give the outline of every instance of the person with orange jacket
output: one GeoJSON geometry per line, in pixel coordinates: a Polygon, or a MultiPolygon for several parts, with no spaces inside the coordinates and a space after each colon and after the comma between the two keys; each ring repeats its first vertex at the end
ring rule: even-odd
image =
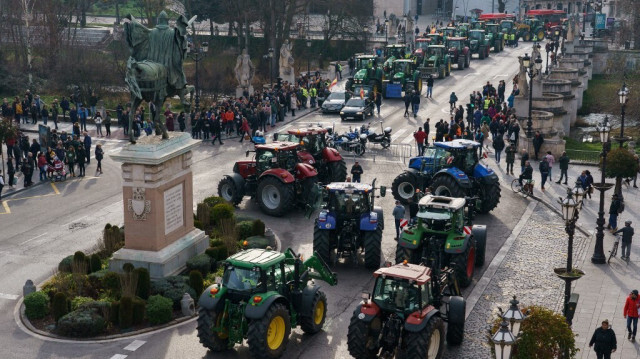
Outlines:
{"type": "Polygon", "coordinates": [[[635,337],[637,332],[638,316],[638,308],[640,305],[640,300],[638,297],[638,290],[633,289],[629,295],[626,299],[625,304],[623,310],[623,316],[627,319],[627,323],[628,339],[635,343],[635,337]]]}

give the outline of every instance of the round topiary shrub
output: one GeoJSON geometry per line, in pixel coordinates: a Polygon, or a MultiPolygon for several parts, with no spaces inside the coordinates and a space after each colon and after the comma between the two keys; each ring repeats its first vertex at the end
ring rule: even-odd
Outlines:
{"type": "Polygon", "coordinates": [[[102,263],[100,258],[99,255],[95,254],[92,254],[90,257],[90,272],[93,273],[101,270],[102,268],[102,263]]]}
{"type": "Polygon", "coordinates": [[[186,262],[186,266],[189,271],[197,270],[201,273],[203,277],[209,273],[211,269],[211,257],[204,253],[195,256],[191,258],[186,262]]]}
{"type": "Polygon", "coordinates": [[[58,269],[59,272],[70,273],[72,272],[72,264],[74,257],[75,256],[71,255],[66,257],[59,262],[58,269]]]}
{"type": "Polygon", "coordinates": [[[252,236],[264,236],[265,234],[265,225],[263,221],[259,219],[257,219],[252,222],[252,236]]]}
{"type": "Polygon", "coordinates": [[[24,297],[25,315],[30,319],[39,319],[44,317],[48,314],[49,310],[49,299],[48,295],[41,291],[37,291],[29,294],[24,297]]]}
{"type": "Polygon", "coordinates": [[[136,292],[137,296],[138,296],[144,300],[147,300],[150,294],[150,287],[151,283],[149,271],[145,268],[137,268],[133,271],[137,274],[138,281],[137,282],[137,287],[136,292]]]}
{"type": "Polygon", "coordinates": [[[143,300],[139,298],[134,298],[133,301],[133,315],[132,319],[133,325],[141,325],[144,319],[146,307],[146,302],[143,300]]]}
{"type": "Polygon", "coordinates": [[[212,216],[216,224],[225,219],[229,219],[233,218],[234,214],[234,209],[232,205],[227,203],[222,203],[214,206],[212,210],[212,216]]]}
{"type": "Polygon", "coordinates": [[[66,295],[63,293],[59,292],[54,295],[52,305],[52,313],[56,322],[62,317],[68,313],[68,303],[66,295]]]}
{"type": "Polygon", "coordinates": [[[160,295],[154,295],[149,297],[146,308],[146,314],[149,322],[154,325],[164,324],[172,320],[173,312],[173,303],[171,299],[164,297],[160,295]]]}
{"type": "Polygon", "coordinates": [[[120,275],[114,272],[108,272],[102,276],[101,280],[102,288],[110,293],[114,297],[119,298],[121,290],[120,275]]]}
{"type": "Polygon", "coordinates": [[[128,262],[123,264],[122,268],[125,273],[129,273],[133,271],[135,268],[133,264],[128,262]]]}
{"type": "Polygon", "coordinates": [[[211,208],[213,208],[215,205],[223,203],[228,203],[221,197],[215,196],[211,196],[206,198],[203,200],[203,203],[207,205],[211,208]]]}
{"type": "Polygon", "coordinates": [[[199,297],[202,293],[204,289],[203,276],[201,272],[197,270],[192,270],[189,274],[189,283],[190,287],[194,290],[196,294],[196,298],[199,297]]]}
{"type": "Polygon", "coordinates": [[[91,337],[103,333],[106,327],[106,322],[98,310],[85,308],[70,312],[59,319],[56,329],[57,332],[63,335],[71,337],[91,337]]]}
{"type": "Polygon", "coordinates": [[[237,235],[237,239],[241,241],[244,240],[249,237],[253,234],[253,222],[251,221],[244,221],[236,223],[235,230],[237,235]]]}

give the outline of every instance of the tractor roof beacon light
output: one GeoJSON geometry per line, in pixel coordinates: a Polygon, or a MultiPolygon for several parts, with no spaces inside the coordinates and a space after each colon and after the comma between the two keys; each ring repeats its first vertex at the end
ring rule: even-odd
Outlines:
{"type": "Polygon", "coordinates": [[[619,91],[618,93],[620,102],[620,104],[625,105],[628,99],[629,91],[625,83],[619,91]]]}
{"type": "Polygon", "coordinates": [[[513,335],[517,337],[520,331],[520,326],[522,322],[526,319],[526,315],[521,312],[518,306],[519,302],[514,295],[512,300],[510,302],[510,306],[508,310],[504,313],[502,317],[504,321],[510,322],[510,328],[513,335]]]}
{"type": "Polygon", "coordinates": [[[605,143],[609,142],[609,137],[611,129],[608,118],[608,116],[606,116],[603,122],[599,124],[598,124],[596,128],[600,136],[601,143],[605,143]]]}
{"type": "Polygon", "coordinates": [[[525,68],[529,68],[530,67],[530,63],[531,59],[528,54],[525,54],[524,58],[523,59],[523,65],[525,68]]]}
{"type": "Polygon", "coordinates": [[[538,72],[541,71],[542,67],[542,63],[543,61],[539,55],[538,56],[535,60],[535,68],[538,72]]]}
{"type": "Polygon", "coordinates": [[[492,339],[495,349],[496,359],[510,359],[512,347],[516,341],[514,335],[510,332],[509,328],[509,324],[504,318],[500,325],[500,329],[493,335],[492,339]]]}

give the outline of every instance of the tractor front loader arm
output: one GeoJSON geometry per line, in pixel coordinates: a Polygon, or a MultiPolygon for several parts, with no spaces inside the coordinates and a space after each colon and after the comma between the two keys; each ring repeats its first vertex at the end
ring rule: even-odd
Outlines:
{"type": "Polygon", "coordinates": [[[309,278],[312,278],[324,281],[332,286],[337,285],[338,279],[336,273],[331,271],[328,265],[314,252],[314,255],[307,259],[304,263],[304,267],[307,268],[309,278]]]}

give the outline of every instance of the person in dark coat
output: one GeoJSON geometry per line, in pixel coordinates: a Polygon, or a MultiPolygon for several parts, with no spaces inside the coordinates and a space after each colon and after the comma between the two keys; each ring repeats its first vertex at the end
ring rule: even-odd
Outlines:
{"type": "Polygon", "coordinates": [[[563,178],[564,178],[564,183],[566,186],[568,178],[567,172],[568,170],[568,166],[570,162],[570,158],[568,156],[566,152],[563,152],[559,159],[558,159],[561,176],[557,182],[555,183],[560,184],[563,178]]]}
{"type": "Polygon", "coordinates": [[[524,149],[522,150],[521,161],[521,172],[524,172],[525,164],[529,159],[529,155],[526,149],[524,149]]]}
{"type": "Polygon", "coordinates": [[[589,343],[589,347],[594,347],[594,351],[596,352],[596,359],[611,359],[611,354],[617,350],[617,341],[613,329],[609,329],[609,323],[607,319],[602,322],[601,327],[596,329],[589,343]]]}
{"type": "Polygon", "coordinates": [[[622,203],[621,202],[617,194],[613,194],[612,199],[609,210],[609,224],[607,225],[607,229],[610,229],[614,231],[617,230],[617,218],[621,208],[622,203]]]}
{"type": "Polygon", "coordinates": [[[357,160],[352,167],[351,170],[352,178],[353,182],[361,183],[361,175],[363,174],[363,170],[361,166],[357,160]]]}
{"type": "Polygon", "coordinates": [[[85,130],[84,134],[84,138],[83,141],[84,145],[86,160],[86,164],[88,165],[90,164],[91,152],[92,140],[90,135],[85,130]]]}
{"type": "Polygon", "coordinates": [[[544,141],[544,138],[542,134],[538,131],[537,130],[532,141],[534,148],[534,157],[537,162],[538,159],[538,154],[544,141]]]}
{"type": "Polygon", "coordinates": [[[495,152],[495,159],[497,164],[501,163],[500,162],[501,154],[504,149],[505,145],[503,138],[503,136],[496,136],[493,141],[493,145],[495,152]]]}
{"type": "MultiPolygon", "coordinates": [[[[619,230],[614,232],[614,234],[622,233],[621,247],[622,255],[622,259],[629,260],[630,252],[630,248],[632,241],[634,233],[634,228],[630,226],[633,223],[629,220],[627,220],[624,227],[619,230]]],[[[634,335],[634,341],[635,339],[635,333],[634,335]]]]}
{"type": "Polygon", "coordinates": [[[508,175],[509,174],[514,175],[513,170],[513,168],[515,160],[515,155],[517,151],[517,147],[511,140],[510,143],[507,147],[505,151],[506,153],[506,160],[507,166],[506,170],[508,175]]]}
{"type": "Polygon", "coordinates": [[[376,92],[375,97],[375,106],[376,104],[377,112],[378,116],[380,116],[380,110],[382,102],[382,95],[380,92],[376,92]]]}
{"type": "Polygon", "coordinates": [[[221,138],[222,125],[221,120],[219,116],[218,116],[213,120],[212,129],[213,135],[214,137],[211,144],[215,144],[215,141],[218,140],[220,145],[223,145],[223,141],[222,143],[221,138]]]}
{"type": "Polygon", "coordinates": [[[409,117],[410,116],[409,112],[409,108],[411,105],[411,94],[407,93],[405,93],[405,95],[403,98],[405,106],[405,111],[403,116],[405,117],[409,117]]]}

